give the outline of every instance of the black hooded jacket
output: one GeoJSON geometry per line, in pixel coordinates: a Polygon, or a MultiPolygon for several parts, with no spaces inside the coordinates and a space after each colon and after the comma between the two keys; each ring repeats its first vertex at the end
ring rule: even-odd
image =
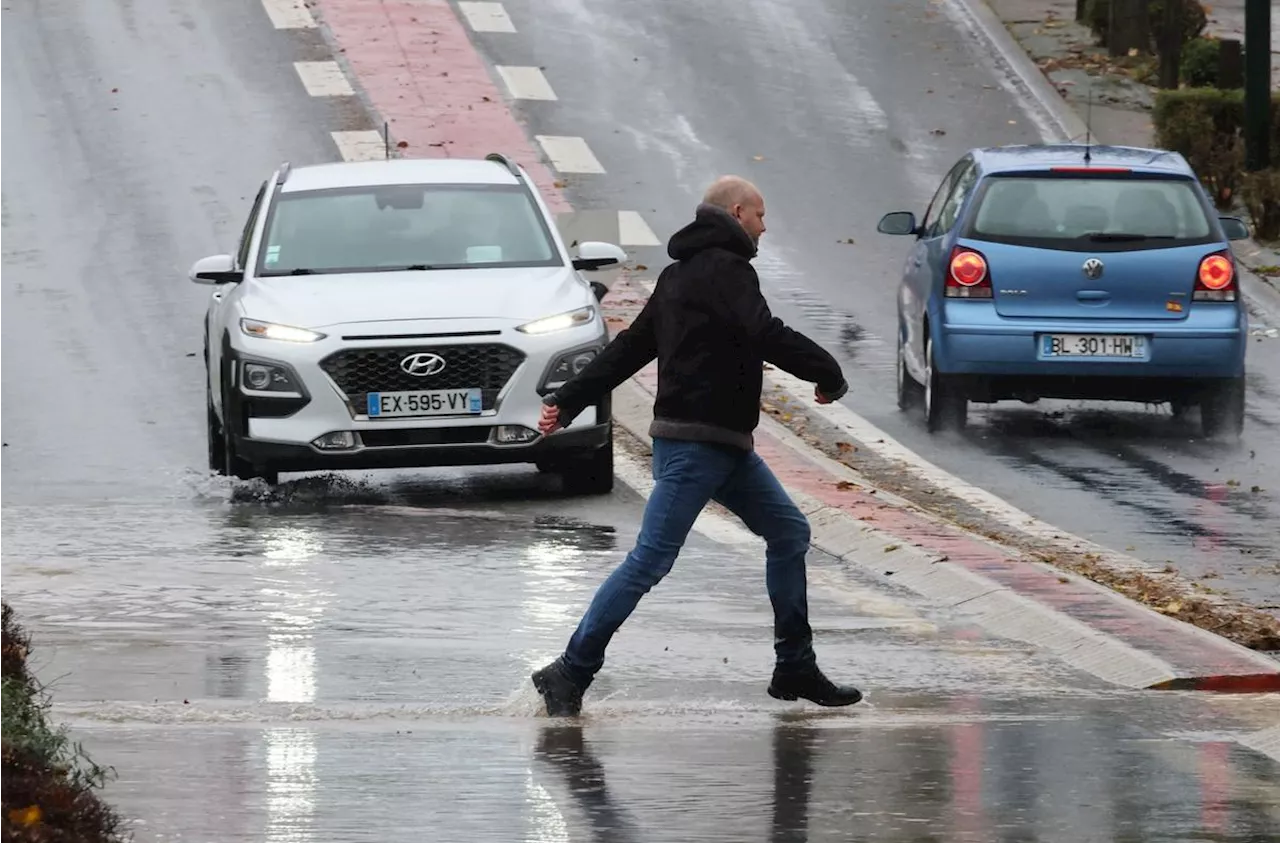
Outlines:
{"type": "Polygon", "coordinates": [[[721,208],[700,204],[693,222],[671,236],[667,254],[675,261],[663,270],[642,312],[586,368],[543,401],[558,406],[563,426],[657,357],[659,379],[650,436],[723,443],[747,450],[753,449],[752,433],[759,423],[763,363],[767,362],[799,378],[815,383],[823,394],[835,400],[848,390],[838,362],[815,342],[788,327],[772,314],[760,290],[759,279],[750,261],[756,254],[755,245],[738,221],[721,208]]]}

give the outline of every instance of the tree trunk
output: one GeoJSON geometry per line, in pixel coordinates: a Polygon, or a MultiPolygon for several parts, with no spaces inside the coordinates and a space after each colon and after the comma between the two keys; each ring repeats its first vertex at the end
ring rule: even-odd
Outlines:
{"type": "Polygon", "coordinates": [[[1116,57],[1128,55],[1133,49],[1141,53],[1148,53],[1150,48],[1150,29],[1147,0],[1110,0],[1110,22],[1107,47],[1110,55],[1116,57]]]}

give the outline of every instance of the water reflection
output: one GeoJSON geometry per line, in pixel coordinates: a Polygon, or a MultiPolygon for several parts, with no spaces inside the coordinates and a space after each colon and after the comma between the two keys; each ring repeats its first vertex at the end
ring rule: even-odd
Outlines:
{"type": "Polygon", "coordinates": [[[808,839],[809,809],[814,776],[814,758],[818,733],[813,727],[804,723],[780,719],[774,727],[772,739],[774,774],[770,843],[805,843],[808,839]]]}
{"type": "MultiPolygon", "coordinates": [[[[613,843],[626,843],[640,840],[637,827],[613,800],[607,788],[604,769],[584,739],[582,726],[570,724],[544,727],[540,731],[535,757],[557,770],[562,777],[572,797],[589,821],[593,839],[613,843]]],[[[568,837],[535,837],[538,842],[564,839],[568,837]]]]}
{"type": "Polygon", "coordinates": [[[271,728],[264,733],[267,771],[266,792],[266,804],[268,815],[265,838],[268,843],[308,843],[314,839],[313,828],[317,780],[316,771],[317,750],[315,732],[305,728],[271,728]]]}

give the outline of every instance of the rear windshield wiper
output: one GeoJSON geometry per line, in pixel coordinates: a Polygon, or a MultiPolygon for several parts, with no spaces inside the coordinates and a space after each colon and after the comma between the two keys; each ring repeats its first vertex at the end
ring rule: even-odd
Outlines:
{"type": "Polygon", "coordinates": [[[1113,232],[1089,232],[1079,236],[1083,239],[1087,239],[1093,242],[1137,242],[1149,240],[1171,240],[1176,239],[1171,235],[1149,235],[1133,233],[1113,232]]]}

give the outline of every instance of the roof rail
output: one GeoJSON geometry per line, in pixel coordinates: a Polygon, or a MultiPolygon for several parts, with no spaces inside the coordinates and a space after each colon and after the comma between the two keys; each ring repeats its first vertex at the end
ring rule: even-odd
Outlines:
{"type": "Polygon", "coordinates": [[[291,167],[289,162],[285,161],[281,166],[276,179],[276,184],[280,186],[284,184],[290,172],[291,167]]]}
{"type": "Polygon", "coordinates": [[[519,180],[523,181],[523,175],[518,166],[504,155],[500,153],[494,152],[486,155],[485,160],[498,163],[505,167],[509,172],[519,180]]]}

